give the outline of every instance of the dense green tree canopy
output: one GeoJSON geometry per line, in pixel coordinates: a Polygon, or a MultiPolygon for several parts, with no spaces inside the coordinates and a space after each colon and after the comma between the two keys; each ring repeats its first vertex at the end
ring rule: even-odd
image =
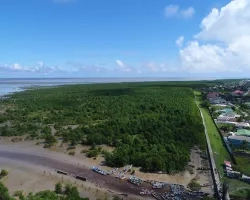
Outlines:
{"type": "Polygon", "coordinates": [[[142,167],[144,171],[165,171],[170,173],[176,171],[182,170],[189,160],[189,150],[192,146],[197,145],[205,148],[205,141],[202,122],[198,109],[194,101],[194,95],[192,89],[179,84],[181,87],[171,85],[162,83],[153,84],[147,83],[124,83],[120,84],[103,84],[83,85],[65,86],[53,88],[47,88],[27,91],[15,94],[3,102],[8,108],[4,114],[0,116],[2,121],[10,121],[12,126],[3,126],[0,131],[0,135],[10,135],[29,134],[34,137],[37,135],[44,138],[49,147],[55,142],[54,138],[49,127],[52,123],[57,130],[57,135],[62,136],[64,140],[74,145],[80,143],[89,145],[96,144],[96,145],[105,144],[116,147],[113,153],[105,153],[106,163],[111,166],[122,166],[126,164],[131,164],[142,167]],[[64,128],[68,125],[77,125],[77,128],[64,128]]]}

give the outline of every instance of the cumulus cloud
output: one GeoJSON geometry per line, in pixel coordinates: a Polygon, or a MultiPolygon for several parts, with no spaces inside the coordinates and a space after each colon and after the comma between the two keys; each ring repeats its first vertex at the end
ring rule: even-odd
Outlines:
{"type": "Polygon", "coordinates": [[[166,6],[165,9],[165,16],[169,18],[170,17],[174,17],[191,18],[195,13],[195,9],[192,7],[190,7],[182,9],[178,6],[180,5],[169,4],[171,5],[166,6]]]}
{"type": "Polygon", "coordinates": [[[180,36],[176,41],[176,45],[180,47],[183,45],[184,40],[184,36],[180,36]]]}
{"type": "Polygon", "coordinates": [[[165,7],[165,16],[168,17],[176,16],[178,14],[179,10],[179,7],[180,6],[171,4],[165,7]]]}
{"type": "Polygon", "coordinates": [[[125,64],[120,60],[116,60],[116,64],[118,65],[120,70],[124,72],[130,72],[134,71],[134,67],[133,69],[132,67],[125,64]]]}
{"type": "Polygon", "coordinates": [[[201,21],[201,31],[194,36],[194,40],[189,42],[187,46],[180,50],[180,58],[183,69],[190,72],[198,73],[235,72],[244,72],[250,70],[250,28],[249,24],[250,18],[250,0],[235,0],[220,9],[215,8],[201,21]]]}
{"type": "Polygon", "coordinates": [[[46,65],[42,62],[38,62],[38,63],[31,67],[20,65],[22,64],[16,63],[15,63],[11,65],[0,65],[0,72],[25,72],[32,73],[49,74],[54,72],[58,72],[62,71],[59,67],[55,66],[48,66],[46,65]]]}
{"type": "Polygon", "coordinates": [[[195,13],[195,9],[193,7],[189,7],[183,10],[181,10],[180,15],[185,18],[191,18],[195,13]]]}
{"type": "Polygon", "coordinates": [[[107,63],[91,64],[86,64],[79,62],[71,61],[66,63],[69,68],[70,73],[71,72],[75,72],[75,73],[79,72],[92,73],[104,73],[108,71],[109,70],[104,67],[108,64],[107,63]]]}

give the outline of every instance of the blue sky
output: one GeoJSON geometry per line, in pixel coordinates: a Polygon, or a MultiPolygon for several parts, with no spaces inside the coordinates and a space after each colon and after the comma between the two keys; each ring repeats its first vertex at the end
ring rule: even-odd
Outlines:
{"type": "MultiPolygon", "coordinates": [[[[144,77],[159,76],[163,77],[178,76],[215,76],[228,70],[220,64],[229,60],[223,57],[223,61],[213,63],[214,71],[208,75],[204,68],[210,68],[209,64],[204,65],[204,59],[208,59],[206,55],[210,53],[205,51],[198,62],[195,52],[200,49],[194,49],[194,43],[198,42],[195,48],[203,48],[216,44],[220,48],[228,48],[230,43],[219,40],[215,37],[207,39],[202,36],[196,40],[195,35],[201,33],[201,35],[213,35],[215,31],[207,33],[208,31],[203,29],[201,25],[203,19],[209,16],[214,7],[220,12],[221,8],[227,6],[228,1],[209,0],[205,1],[195,0],[184,1],[178,0],[173,1],[165,0],[59,0],[1,0],[0,13],[0,77],[144,77]],[[181,36],[181,40],[176,41],[181,36]],[[219,65],[218,69],[214,65],[219,65]]],[[[229,70],[228,75],[235,74],[234,70],[229,70]]],[[[211,54],[213,60],[215,55],[211,54]]],[[[243,33],[248,36],[248,32],[243,33]]],[[[227,49],[222,49],[225,53],[227,49]]]]}

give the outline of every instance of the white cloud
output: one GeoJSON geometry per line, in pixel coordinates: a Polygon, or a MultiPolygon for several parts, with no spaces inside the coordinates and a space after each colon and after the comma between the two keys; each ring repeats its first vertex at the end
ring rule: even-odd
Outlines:
{"type": "Polygon", "coordinates": [[[186,47],[180,50],[180,57],[183,69],[190,72],[197,73],[205,73],[228,72],[234,73],[237,72],[249,72],[250,68],[250,28],[249,24],[250,20],[250,0],[234,0],[229,3],[220,9],[214,8],[207,17],[204,18],[201,23],[201,31],[195,35],[195,40],[190,42],[186,47]]]}
{"type": "Polygon", "coordinates": [[[124,72],[131,72],[135,70],[133,68],[129,66],[124,64],[121,60],[116,60],[116,64],[118,65],[120,70],[124,72]]]}
{"type": "Polygon", "coordinates": [[[180,47],[183,45],[184,40],[184,36],[180,36],[176,41],[176,45],[180,47]]]}
{"type": "Polygon", "coordinates": [[[24,70],[24,69],[20,64],[17,63],[13,64],[11,67],[10,65],[11,69],[16,70],[24,70]]]}
{"type": "Polygon", "coordinates": [[[61,69],[55,66],[48,66],[46,65],[42,62],[38,62],[37,64],[31,67],[20,65],[22,64],[16,63],[15,63],[11,65],[0,65],[0,72],[23,72],[34,73],[49,74],[54,72],[58,72],[62,71],[61,69]]]}
{"type": "Polygon", "coordinates": [[[202,20],[201,27],[202,31],[195,36],[198,39],[207,40],[211,40],[229,43],[244,35],[250,35],[250,28],[249,24],[250,20],[250,0],[234,0],[229,3],[223,7],[219,10],[215,8],[211,11],[209,15],[202,20]]]}
{"type": "Polygon", "coordinates": [[[195,9],[193,7],[189,7],[184,9],[180,9],[179,5],[175,5],[171,4],[165,7],[165,15],[168,19],[170,17],[174,17],[191,18],[195,13],[195,9]]]}
{"type": "Polygon", "coordinates": [[[195,9],[192,7],[188,7],[188,8],[181,11],[180,14],[182,16],[185,18],[189,18],[193,17],[193,16],[195,13],[195,9]]]}
{"type": "Polygon", "coordinates": [[[171,4],[165,7],[165,16],[168,17],[176,16],[178,14],[179,10],[179,7],[180,6],[171,4]]]}
{"type": "Polygon", "coordinates": [[[121,68],[125,68],[125,67],[124,63],[120,60],[116,60],[117,65],[121,68]]]}

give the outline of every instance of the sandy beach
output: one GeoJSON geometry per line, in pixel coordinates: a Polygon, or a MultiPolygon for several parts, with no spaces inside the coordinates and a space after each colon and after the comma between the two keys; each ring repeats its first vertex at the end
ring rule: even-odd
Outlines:
{"type": "MultiPolygon", "coordinates": [[[[10,175],[5,179],[3,181],[11,191],[22,190],[26,193],[31,192],[35,192],[50,189],[48,190],[54,189],[54,185],[59,181],[64,181],[74,184],[78,187],[81,194],[90,198],[91,199],[105,198],[112,199],[113,194],[127,194],[128,197],[121,196],[125,199],[144,199],[138,195],[142,190],[144,188],[152,190],[149,184],[144,183],[140,186],[135,186],[129,183],[125,180],[121,180],[111,176],[102,176],[90,170],[91,166],[98,166],[103,161],[103,157],[98,157],[96,160],[87,158],[79,152],[84,148],[82,147],[77,147],[75,156],[69,156],[65,145],[61,146],[60,143],[51,149],[44,149],[42,145],[35,145],[37,141],[31,141],[11,142],[11,138],[2,138],[0,141],[0,168],[5,168],[10,171],[10,175]],[[72,177],[77,174],[87,178],[87,182],[79,181],[72,177]],[[59,169],[69,173],[69,176],[63,176],[56,173],[55,169],[59,169]]],[[[195,178],[199,179],[202,184],[209,182],[209,174],[199,174],[196,169],[192,175],[188,171],[175,175],[161,174],[143,173],[135,168],[136,176],[144,180],[164,181],[164,182],[181,184],[185,186],[193,179],[195,178]]],[[[191,157],[191,162],[196,165],[200,165],[199,159],[195,153],[191,157]]],[[[112,168],[101,166],[105,170],[110,171],[112,168]]]]}

